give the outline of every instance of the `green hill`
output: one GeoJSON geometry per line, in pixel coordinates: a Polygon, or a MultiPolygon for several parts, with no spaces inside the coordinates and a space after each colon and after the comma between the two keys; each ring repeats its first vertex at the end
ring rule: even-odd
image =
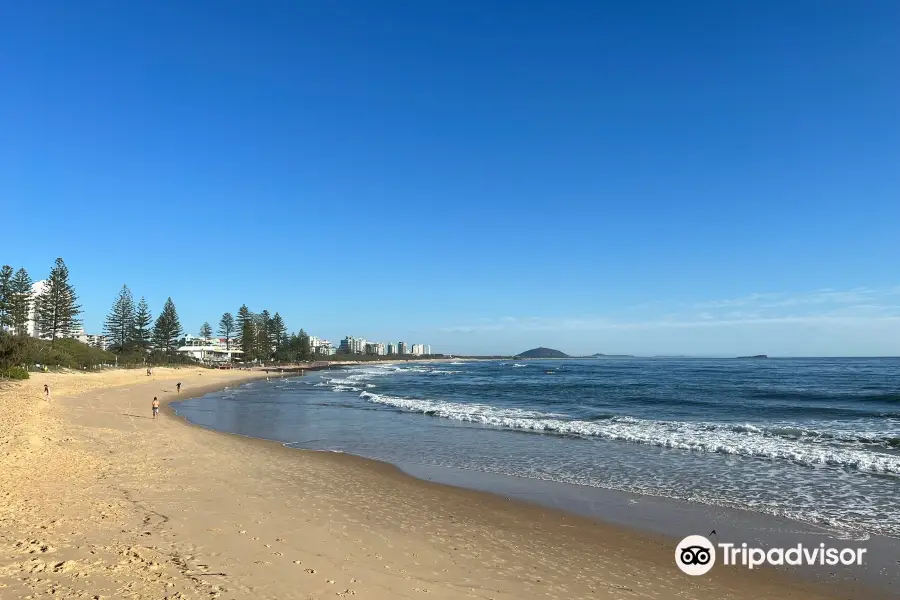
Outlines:
{"type": "Polygon", "coordinates": [[[515,356],[515,358],[569,358],[568,355],[558,350],[543,347],[539,347],[524,352],[515,356]]]}

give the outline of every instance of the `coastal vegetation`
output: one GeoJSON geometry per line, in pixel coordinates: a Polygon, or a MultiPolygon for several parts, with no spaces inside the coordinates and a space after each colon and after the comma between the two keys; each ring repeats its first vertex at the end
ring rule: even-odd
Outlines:
{"type": "Polygon", "coordinates": [[[27,371],[23,365],[47,367],[59,367],[83,370],[93,369],[101,365],[115,363],[116,357],[111,353],[73,339],[59,339],[54,343],[46,340],[4,332],[0,332],[0,379],[20,379],[27,378],[27,371]]]}
{"type": "Polygon", "coordinates": [[[80,328],[80,318],[81,308],[77,303],[77,297],[73,287],[69,282],[69,272],[62,258],[57,258],[48,277],[36,293],[31,278],[23,267],[14,272],[12,266],[6,265],[0,268],[0,328],[15,335],[23,336],[29,334],[28,327],[30,320],[36,332],[42,337],[50,340],[51,346],[59,339],[69,337],[80,328]]]}
{"type": "MultiPolygon", "coordinates": [[[[185,332],[172,297],[168,297],[155,320],[145,296],[137,300],[127,284],[123,284],[117,293],[103,323],[103,336],[85,336],[81,326],[82,310],[75,290],[69,279],[69,271],[62,258],[57,258],[47,278],[36,286],[26,269],[5,265],[0,268],[0,377],[11,378],[13,368],[34,365],[88,369],[107,363],[128,367],[133,366],[175,364],[197,364],[193,358],[177,351],[185,332]],[[73,338],[90,341],[90,345],[73,338]]],[[[236,313],[226,312],[218,319],[217,331],[227,350],[237,349],[242,351],[240,362],[286,363],[308,361],[315,357],[324,360],[340,360],[346,356],[316,356],[304,328],[291,334],[281,314],[264,309],[255,313],[244,303],[236,313]]],[[[215,331],[208,320],[196,330],[204,341],[211,342],[215,331]]],[[[354,356],[354,360],[366,360],[363,356],[354,356]]]]}
{"type": "Polygon", "coordinates": [[[74,288],[69,280],[69,271],[62,258],[57,258],[46,279],[37,286],[24,268],[15,269],[9,265],[0,266],[0,378],[23,378],[24,365],[44,365],[77,368],[91,368],[108,360],[114,360],[113,355],[97,348],[93,348],[70,338],[79,331],[81,310],[74,288]]]}

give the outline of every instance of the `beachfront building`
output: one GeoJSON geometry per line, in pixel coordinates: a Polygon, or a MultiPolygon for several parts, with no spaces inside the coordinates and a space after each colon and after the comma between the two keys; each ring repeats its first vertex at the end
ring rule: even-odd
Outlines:
{"type": "Polygon", "coordinates": [[[429,356],[432,354],[431,347],[430,345],[425,345],[424,348],[424,354],[429,356]]]}
{"type": "Polygon", "coordinates": [[[387,346],[386,350],[386,354],[389,355],[394,355],[398,354],[397,345],[393,343],[389,343],[387,346]]]}
{"type": "Polygon", "coordinates": [[[382,356],[386,354],[385,344],[377,342],[371,342],[366,344],[366,354],[371,355],[382,356]]]}
{"type": "Polygon", "coordinates": [[[408,353],[408,348],[406,342],[399,342],[398,345],[398,354],[403,355],[409,354],[408,353]]]}
{"type": "Polygon", "coordinates": [[[106,336],[101,334],[85,334],[84,337],[85,338],[84,343],[90,346],[104,350],[108,348],[109,344],[106,336]]]}
{"type": "Polygon", "coordinates": [[[323,339],[316,336],[309,336],[309,345],[311,354],[326,355],[333,355],[336,351],[328,340],[323,339]]]}
{"type": "Polygon", "coordinates": [[[36,306],[36,300],[39,295],[43,293],[47,284],[46,280],[40,280],[32,284],[32,296],[33,300],[29,308],[28,315],[28,319],[26,327],[28,335],[32,337],[39,338],[41,337],[36,320],[36,314],[35,310],[36,306]]]}
{"type": "MultiPolygon", "coordinates": [[[[32,283],[32,301],[29,307],[25,329],[28,336],[40,339],[50,339],[41,335],[36,319],[36,311],[37,297],[44,292],[47,285],[46,279],[32,283]]],[[[83,328],[79,327],[63,337],[76,340],[87,345],[105,350],[108,348],[108,342],[105,335],[97,334],[87,334],[83,328]]],[[[4,325],[2,329],[5,331],[11,331],[11,328],[4,325]]]]}
{"type": "Polygon", "coordinates": [[[343,353],[354,354],[365,354],[367,341],[363,338],[356,338],[352,336],[347,336],[340,342],[340,348],[343,353]]]}
{"type": "Polygon", "coordinates": [[[413,355],[420,356],[425,354],[424,349],[424,345],[422,344],[414,344],[412,345],[411,354],[413,355]]]}
{"type": "Polygon", "coordinates": [[[225,338],[204,338],[190,335],[186,335],[179,343],[179,347],[175,350],[179,353],[190,356],[198,361],[209,364],[216,363],[224,363],[231,362],[236,359],[239,361],[244,352],[233,347],[229,348],[226,344],[225,338]]]}

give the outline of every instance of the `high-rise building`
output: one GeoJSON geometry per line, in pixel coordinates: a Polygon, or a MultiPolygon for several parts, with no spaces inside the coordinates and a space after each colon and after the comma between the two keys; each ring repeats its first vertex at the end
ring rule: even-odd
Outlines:
{"type": "Polygon", "coordinates": [[[106,336],[101,334],[86,334],[84,341],[87,345],[105,350],[108,348],[108,340],[106,336]]]}
{"type": "Polygon", "coordinates": [[[387,351],[387,355],[394,355],[398,354],[397,347],[397,345],[393,343],[388,343],[386,351],[387,351]]]}
{"type": "Polygon", "coordinates": [[[340,343],[340,348],[342,352],[354,354],[362,354],[366,353],[366,340],[362,338],[355,338],[352,336],[346,336],[340,343]]]}
{"type": "Polygon", "coordinates": [[[35,309],[36,301],[38,296],[43,293],[47,285],[46,279],[32,283],[32,301],[28,313],[28,319],[26,327],[28,335],[32,337],[41,337],[35,317],[36,316],[35,309]]]}
{"type": "Polygon", "coordinates": [[[408,348],[406,342],[399,342],[398,345],[398,354],[403,355],[409,354],[408,353],[408,348]]]}
{"type": "Polygon", "coordinates": [[[426,355],[430,355],[432,354],[431,347],[430,345],[425,345],[424,348],[424,354],[426,355]]]}

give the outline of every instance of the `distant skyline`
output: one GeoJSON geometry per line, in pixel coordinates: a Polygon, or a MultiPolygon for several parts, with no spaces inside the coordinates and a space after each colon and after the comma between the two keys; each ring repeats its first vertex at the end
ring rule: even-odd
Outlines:
{"type": "Polygon", "coordinates": [[[13,3],[0,9],[0,262],[25,267],[34,280],[45,279],[56,256],[64,257],[83,306],[85,330],[97,333],[122,283],[148,300],[155,316],[170,295],[189,334],[242,306],[280,312],[288,326],[337,342],[345,335],[431,344],[435,351],[469,354],[511,354],[542,345],[572,354],[811,355],[900,355],[900,81],[896,76],[900,4],[884,0],[863,3],[779,2],[513,3],[343,3],[85,2],[13,3]]]}

